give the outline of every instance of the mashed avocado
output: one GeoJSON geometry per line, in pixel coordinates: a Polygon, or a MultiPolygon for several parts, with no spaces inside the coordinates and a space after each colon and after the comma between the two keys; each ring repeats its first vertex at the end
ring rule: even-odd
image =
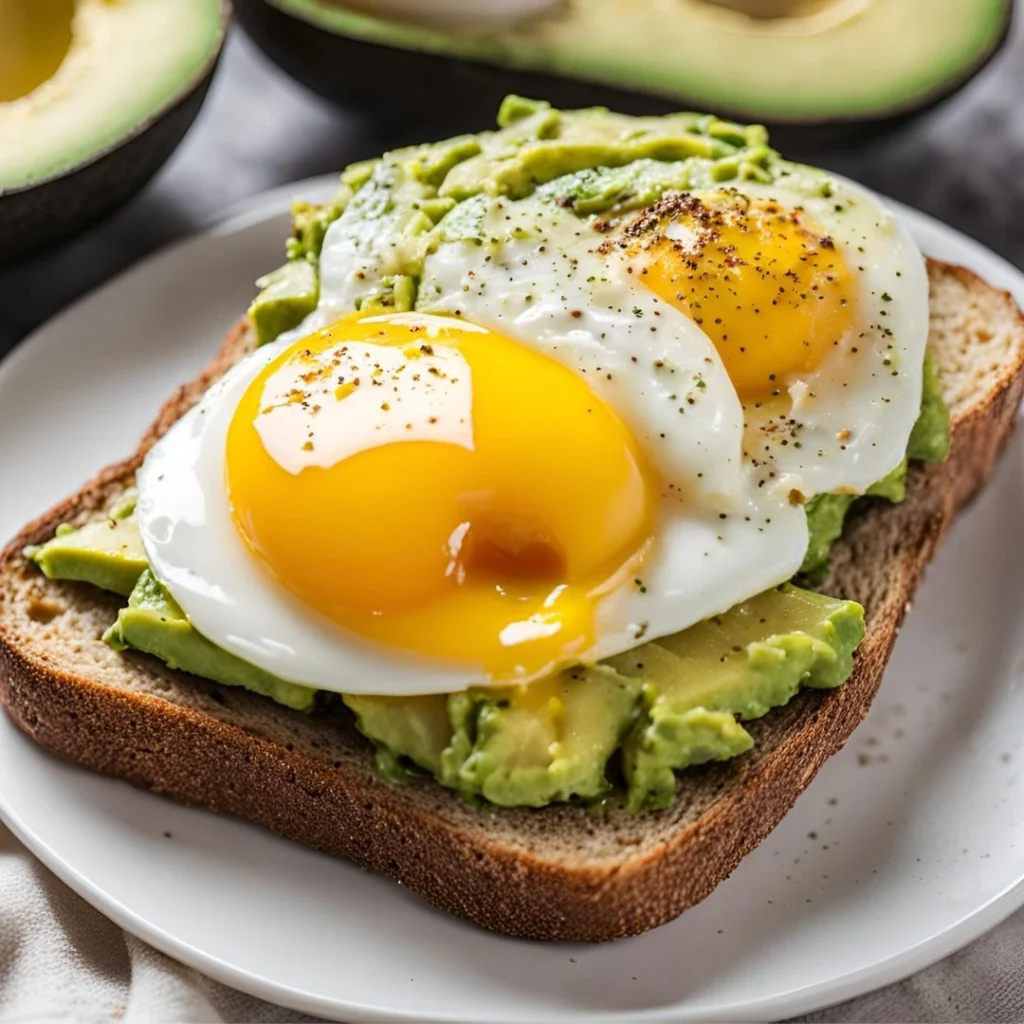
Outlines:
{"type": "Polygon", "coordinates": [[[140,576],[148,565],[139,534],[131,515],[134,510],[136,497],[135,490],[131,490],[102,518],[91,522],[77,530],[66,523],[58,527],[54,538],[42,545],[27,548],[24,552],[25,557],[36,563],[48,578],[84,581],[106,590],[126,596],[131,594],[140,576]]]}
{"type": "Polygon", "coordinates": [[[639,719],[629,734],[623,753],[623,765],[632,809],[669,806],[676,792],[675,771],[710,760],[725,760],[745,751],[754,743],[739,721],[755,719],[788,702],[801,686],[831,689],[843,683],[853,669],[853,652],[865,633],[862,608],[784,584],[686,630],[608,660],[610,666],[625,675],[643,679],[643,699],[639,719]]]}
{"type": "MultiPolygon", "coordinates": [[[[523,688],[475,689],[460,694],[399,698],[347,695],[342,698],[355,714],[360,730],[376,744],[379,770],[394,782],[422,773],[470,798],[498,805],[542,807],[554,802],[597,799],[612,791],[616,774],[624,777],[630,806],[639,810],[665,806],[674,791],[676,769],[745,752],[753,741],[737,720],[755,718],[788,701],[801,686],[832,687],[844,681],[852,667],[852,655],[864,632],[863,609],[855,603],[835,600],[785,584],[741,604],[722,615],[599,664],[564,672],[523,688]]],[[[133,649],[156,656],[173,668],[258,693],[297,710],[312,710],[316,691],[272,676],[218,647],[197,632],[148,567],[143,567],[128,600],[104,638],[117,650],[133,649]]],[[[66,551],[82,553],[61,563],[70,578],[107,587],[112,580],[136,571],[128,552],[142,549],[134,519],[129,513],[112,531],[107,517],[56,538],[66,551]],[[98,541],[67,543],[77,537],[110,539],[106,550],[98,541]]]]}
{"type": "Polygon", "coordinates": [[[640,686],[602,665],[568,671],[526,687],[497,691],[472,691],[447,698],[453,729],[452,741],[443,753],[441,782],[469,796],[479,796],[501,806],[540,806],[576,798],[588,800],[602,796],[610,789],[605,768],[632,721],[640,686]]]}
{"type": "Polygon", "coordinates": [[[677,770],[712,760],[728,759],[748,750],[754,742],[739,721],[757,718],[788,702],[802,686],[832,688],[844,682],[852,669],[854,651],[864,634],[863,608],[853,602],[839,601],[786,585],[744,602],[722,615],[593,666],[565,672],[530,686],[401,700],[363,696],[343,698],[355,712],[361,730],[378,745],[378,763],[391,776],[404,766],[422,769],[470,799],[481,797],[496,805],[541,807],[556,801],[591,800],[613,791],[615,773],[623,774],[630,808],[639,811],[667,806],[675,795],[677,770]]]}
{"type": "MultiPolygon", "coordinates": [[[[458,694],[404,698],[344,696],[362,732],[376,745],[379,771],[394,781],[425,775],[471,799],[502,806],[540,807],[554,802],[595,800],[619,789],[635,811],[663,807],[675,797],[678,771],[702,762],[736,757],[750,748],[754,740],[741,723],[788,702],[801,687],[836,687],[848,677],[865,626],[862,608],[786,584],[744,602],[726,613],[593,666],[576,668],[525,687],[471,690],[458,694]]],[[[324,205],[295,204],[286,264],[264,277],[249,314],[262,344],[295,327],[317,308],[320,294],[320,254],[327,231],[336,223],[349,244],[380,271],[355,284],[344,300],[363,312],[416,309],[424,259],[440,239],[480,240],[488,198],[534,196],[582,216],[603,218],[650,205],[669,190],[704,189],[732,181],[772,182],[781,174],[815,189],[821,182],[770,149],[765,129],[696,114],[633,118],[598,109],[563,112],[543,103],[512,96],[501,106],[497,130],[404,149],[347,168],[335,199],[324,205]],[[399,241],[384,254],[378,249],[381,237],[399,241]]],[[[85,581],[131,597],[105,636],[115,649],[139,649],[193,674],[260,693],[292,708],[312,710],[316,692],[262,672],[200,636],[148,568],[133,517],[131,496],[107,516],[77,529],[61,527],[54,540],[25,552],[50,577],[85,581]]],[[[830,550],[857,495],[825,494],[806,503],[811,540],[801,574],[813,582],[825,578],[830,550]]],[[[926,358],[921,412],[906,452],[909,460],[942,461],[949,446],[949,420],[934,368],[926,358]]],[[[897,503],[905,495],[907,460],[867,493],[897,503]]]]}
{"type": "Polygon", "coordinates": [[[561,112],[544,103],[510,95],[499,110],[497,130],[394,151],[381,158],[352,165],[343,173],[338,195],[322,207],[298,202],[293,208],[293,234],[286,245],[289,264],[305,264],[314,269],[313,282],[305,268],[294,274],[280,269],[260,281],[262,290],[248,311],[261,344],[298,325],[317,302],[319,253],[329,224],[344,217],[347,237],[369,250],[376,235],[399,230],[408,243],[390,257],[390,270],[401,285],[382,297],[369,293],[353,297],[357,309],[367,303],[401,311],[413,307],[418,277],[436,225],[464,216],[459,209],[477,195],[522,198],[543,188],[543,195],[582,214],[634,209],[656,200],[665,190],[708,186],[733,180],[771,181],[778,155],[767,146],[768,135],[762,126],[743,126],[708,115],[685,113],[656,117],[629,117],[598,108],[561,112]]]}
{"type": "Polygon", "coordinates": [[[404,765],[419,767],[468,798],[481,798],[502,806],[545,806],[551,802],[602,797],[610,788],[605,768],[634,718],[641,685],[600,665],[560,673],[527,687],[506,688],[401,700],[366,696],[345,696],[344,701],[356,714],[360,730],[377,744],[379,764],[388,775],[404,765]]]}

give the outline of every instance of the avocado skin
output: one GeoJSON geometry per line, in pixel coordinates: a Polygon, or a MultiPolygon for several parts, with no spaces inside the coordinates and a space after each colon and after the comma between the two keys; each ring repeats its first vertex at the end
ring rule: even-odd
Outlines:
{"type": "MultiPolygon", "coordinates": [[[[123,205],[144,187],[175,151],[200,110],[218,64],[223,44],[223,35],[221,45],[211,57],[199,78],[173,103],[150,116],[120,141],[76,167],[50,178],[7,190],[0,188],[0,270],[36,256],[92,226],[123,205]]],[[[223,0],[225,25],[231,14],[230,0],[223,0]]]]}
{"type": "MultiPolygon", "coordinates": [[[[342,107],[381,116],[384,133],[392,132],[396,142],[408,142],[408,124],[416,124],[415,137],[442,137],[492,123],[493,112],[506,94],[542,96],[561,108],[602,105],[626,114],[665,114],[683,109],[686,101],[645,94],[639,85],[636,91],[527,71],[513,70],[441,55],[403,50],[340,36],[285,13],[268,0],[236,0],[236,20],[266,55],[300,83],[342,107]],[[396,113],[401,111],[402,121],[394,122],[396,113]]],[[[909,109],[895,109],[877,117],[821,121],[787,122],[760,118],[748,111],[717,109],[713,113],[745,123],[755,119],[770,128],[773,147],[799,157],[882,142],[957,93],[995,57],[1007,42],[1012,19],[1012,5],[1008,5],[1002,30],[988,52],[962,74],[944,82],[909,109]]]]}

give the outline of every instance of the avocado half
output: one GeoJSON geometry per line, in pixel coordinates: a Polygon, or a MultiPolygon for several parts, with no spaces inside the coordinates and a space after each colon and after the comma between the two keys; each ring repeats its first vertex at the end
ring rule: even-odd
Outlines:
{"type": "Polygon", "coordinates": [[[929,107],[959,89],[987,63],[1007,36],[1013,0],[736,0],[563,0],[546,13],[504,28],[475,31],[421,26],[364,13],[372,0],[359,0],[360,12],[340,0],[237,0],[239,22],[262,49],[295,78],[328,98],[349,107],[412,112],[435,123],[443,109],[458,113],[463,125],[481,120],[508,91],[543,96],[562,106],[602,103],[629,112],[658,112],[685,107],[772,125],[776,141],[805,150],[875,133],[929,107]]]}
{"type": "Polygon", "coordinates": [[[0,0],[0,267],[24,260],[101,219],[137,192],[168,159],[199,111],[217,63],[232,10],[230,0],[0,0]]]}

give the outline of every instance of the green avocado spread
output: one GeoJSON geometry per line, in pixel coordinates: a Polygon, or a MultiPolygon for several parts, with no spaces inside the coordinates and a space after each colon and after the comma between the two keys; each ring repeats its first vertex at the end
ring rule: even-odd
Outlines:
{"type": "Polygon", "coordinates": [[[319,257],[325,235],[332,222],[343,219],[343,230],[357,241],[385,230],[399,230],[407,242],[393,260],[394,278],[381,294],[368,293],[359,308],[413,309],[421,266],[439,224],[446,237],[464,237],[479,207],[468,200],[501,195],[518,200],[543,189],[542,195],[583,215],[640,209],[671,189],[704,188],[731,181],[773,181],[776,165],[791,172],[769,145],[763,126],[743,126],[708,115],[684,113],[655,117],[629,117],[598,108],[560,112],[544,102],[509,96],[500,107],[497,130],[399,150],[347,168],[335,199],[321,206],[298,202],[293,208],[293,233],[286,246],[287,266],[306,264],[313,270],[277,271],[261,280],[262,290],[248,310],[261,344],[299,323],[317,302],[319,257]]]}
{"type": "MultiPolygon", "coordinates": [[[[342,696],[362,731],[376,745],[378,769],[394,782],[425,774],[466,796],[499,805],[540,807],[555,802],[604,798],[619,784],[634,810],[661,808],[672,802],[676,771],[711,760],[725,760],[749,750],[753,740],[741,724],[788,702],[801,687],[834,688],[852,671],[853,653],[864,633],[864,611],[857,603],[833,599],[786,583],[677,634],[652,641],[602,663],[566,671],[527,686],[415,697],[342,696]]],[[[103,638],[117,650],[134,649],[157,657],[171,667],[227,685],[242,687],[300,711],[314,709],[316,691],[275,677],[223,650],[198,633],[149,568],[144,567],[117,618],[103,638]]],[[[106,518],[85,525],[78,533],[90,536],[97,527],[111,543],[104,553],[96,540],[80,547],[81,561],[67,561],[68,577],[110,589],[111,565],[126,558],[122,550],[142,550],[136,525],[129,511],[119,533],[106,526],[106,518]]],[[[50,564],[46,549],[78,534],[65,532],[28,554],[40,565],[50,564]]]]}
{"type": "Polygon", "coordinates": [[[711,760],[726,760],[748,750],[754,742],[740,721],[758,718],[789,701],[802,686],[832,688],[843,682],[852,670],[853,654],[865,631],[861,606],[785,585],[737,605],[727,613],[595,665],[567,671],[529,686],[405,700],[347,696],[343,699],[356,714],[361,730],[378,744],[378,762],[386,773],[421,769],[466,795],[504,806],[544,806],[555,801],[590,800],[608,795],[619,781],[626,788],[629,806],[635,810],[666,807],[676,794],[676,771],[711,760]]]}
{"type": "MultiPolygon", "coordinates": [[[[803,687],[834,688],[848,678],[865,625],[862,607],[786,583],[675,635],[651,641],[599,664],[578,667],[526,686],[417,697],[342,696],[364,735],[375,744],[379,771],[394,782],[428,776],[472,800],[500,806],[542,807],[555,802],[600,800],[619,792],[633,811],[664,808],[673,801],[682,771],[693,765],[737,757],[755,744],[745,724],[786,703],[803,687]]],[[[335,199],[323,205],[296,203],[286,264],[262,278],[250,314],[261,344],[298,325],[318,306],[320,248],[334,223],[357,243],[373,237],[383,222],[404,239],[387,270],[356,299],[357,309],[378,311],[415,309],[423,260],[438,237],[474,239],[484,196],[541,196],[586,217],[647,207],[665,192],[803,173],[769,148],[766,130],[696,114],[633,118],[596,109],[566,112],[512,95],[501,106],[497,130],[408,148],[347,168],[335,199]]],[[[52,540],[24,552],[50,578],[84,581],[129,598],[104,637],[117,650],[139,650],[193,675],[251,691],[300,711],[315,712],[319,700],[313,689],[274,677],[218,647],[198,633],[149,568],[133,515],[135,497],[130,492],[102,517],[76,527],[61,526],[52,540]]],[[[827,576],[830,551],[852,507],[862,501],[903,501],[910,462],[943,460],[949,447],[949,420],[935,368],[926,357],[921,409],[902,464],[865,494],[819,494],[805,504],[811,539],[799,579],[814,586],[827,576]]]]}

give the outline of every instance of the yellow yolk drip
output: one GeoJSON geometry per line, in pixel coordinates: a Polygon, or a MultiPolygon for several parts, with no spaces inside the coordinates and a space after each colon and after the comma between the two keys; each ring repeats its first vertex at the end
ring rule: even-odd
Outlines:
{"type": "Polygon", "coordinates": [[[13,101],[33,91],[53,76],[66,56],[72,41],[72,22],[75,4],[73,0],[0,0],[0,102],[13,101]]]}
{"type": "Polygon", "coordinates": [[[812,372],[855,326],[854,276],[832,240],[815,227],[801,211],[787,209],[775,201],[750,199],[733,192],[672,196],[654,207],[659,225],[652,232],[650,220],[638,221],[625,248],[643,250],[646,262],[641,277],[657,295],[684,311],[712,339],[742,400],[763,397],[784,390],[787,378],[812,372]]]}
{"type": "MultiPolygon", "coordinates": [[[[227,486],[237,527],[249,547],[283,585],[320,614],[364,638],[421,655],[480,667],[482,680],[527,681],[585,657],[594,645],[596,605],[611,587],[631,581],[651,540],[657,485],[634,438],[613,410],[594,395],[585,381],[556,362],[505,337],[448,320],[450,326],[427,328],[411,321],[350,318],[297,343],[271,362],[251,383],[235,412],[226,443],[227,486]],[[471,390],[471,446],[429,439],[434,417],[410,425],[408,440],[372,443],[332,464],[290,472],[271,456],[257,425],[268,412],[265,391],[274,374],[292,373],[297,384],[285,400],[309,412],[311,427],[333,411],[327,405],[372,399],[374,424],[361,423],[372,433],[392,425],[389,416],[405,417],[409,394],[424,381],[422,352],[431,354],[430,374],[471,390]],[[357,367],[346,364],[358,344],[391,357],[357,367]]],[[[315,441],[304,441],[307,456],[315,457],[315,441]]]]}

